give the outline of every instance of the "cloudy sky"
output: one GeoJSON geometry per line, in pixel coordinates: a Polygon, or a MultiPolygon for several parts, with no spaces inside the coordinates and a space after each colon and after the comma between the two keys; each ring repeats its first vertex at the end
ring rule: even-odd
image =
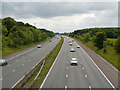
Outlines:
{"type": "Polygon", "coordinates": [[[18,21],[21,21],[25,23],[29,23],[39,28],[45,28],[51,30],[55,32],[71,32],[75,30],[85,28],[104,27],[114,27],[118,26],[118,3],[116,2],[2,2],[2,18],[8,17],[8,16],[13,18],[18,21]]]}

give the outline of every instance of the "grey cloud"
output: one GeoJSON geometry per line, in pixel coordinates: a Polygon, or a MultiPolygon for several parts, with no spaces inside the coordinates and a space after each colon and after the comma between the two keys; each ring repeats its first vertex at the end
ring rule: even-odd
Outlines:
{"type": "Polygon", "coordinates": [[[78,14],[89,13],[95,11],[112,10],[114,9],[116,4],[114,3],[106,2],[108,3],[103,2],[105,3],[91,2],[87,3],[83,2],[76,2],[72,3],[68,2],[48,2],[50,3],[44,2],[3,2],[2,4],[3,14],[2,12],[3,16],[3,17],[10,16],[12,16],[16,18],[30,18],[35,17],[50,18],[60,16],[69,16],[74,14],[78,14]]]}

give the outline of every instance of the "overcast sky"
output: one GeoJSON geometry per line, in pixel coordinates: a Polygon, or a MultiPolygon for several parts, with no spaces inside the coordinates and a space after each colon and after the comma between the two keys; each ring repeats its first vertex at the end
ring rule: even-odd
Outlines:
{"type": "Polygon", "coordinates": [[[2,2],[2,16],[3,18],[8,17],[8,16],[13,18],[18,21],[21,21],[25,23],[29,23],[33,25],[35,24],[37,28],[45,28],[51,30],[55,32],[71,32],[75,30],[85,28],[104,27],[117,27],[118,25],[118,3],[116,2],[2,2]]]}

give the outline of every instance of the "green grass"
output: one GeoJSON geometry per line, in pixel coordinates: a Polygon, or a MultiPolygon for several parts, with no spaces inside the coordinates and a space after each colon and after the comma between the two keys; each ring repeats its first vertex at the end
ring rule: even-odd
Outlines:
{"type": "MultiPolygon", "coordinates": [[[[58,44],[56,48],[48,58],[46,55],[45,59],[47,57],[46,61],[41,72],[39,77],[38,78],[34,83],[35,87],[39,87],[46,75],[51,66],[59,52],[63,43],[63,38],[61,38],[61,40],[59,44],[58,44]]],[[[41,65],[34,73],[30,79],[24,84],[26,84],[30,85],[31,83],[34,79],[38,73],[41,67],[41,65]]],[[[26,75],[28,76],[35,68],[31,70],[29,74],[26,75]]]]}
{"type": "MultiPolygon", "coordinates": [[[[108,46],[104,49],[106,49],[106,53],[103,52],[103,49],[99,50],[97,50],[97,47],[95,47],[92,41],[87,41],[89,42],[80,41],[79,39],[73,38],[79,41],[94,51],[105,59],[114,66],[118,69],[119,69],[118,64],[118,58],[119,54],[115,53],[117,52],[115,51],[113,46],[107,45],[108,46]]],[[[113,40],[117,40],[115,39],[110,39],[113,40]]]]}
{"type": "Polygon", "coordinates": [[[47,57],[47,59],[44,66],[43,67],[42,71],[41,71],[40,75],[36,81],[35,83],[34,81],[34,87],[36,87],[36,88],[40,86],[46,75],[54,61],[60,50],[62,46],[63,42],[63,38],[62,38],[60,43],[50,56],[48,59],[47,57]],[[49,62],[49,60],[50,60],[50,61],[49,62]]]}
{"type": "Polygon", "coordinates": [[[21,45],[21,47],[19,48],[15,48],[5,47],[2,51],[2,57],[12,54],[18,51],[20,51],[26,49],[30,47],[38,44],[46,41],[51,38],[46,38],[48,39],[35,43],[34,43],[27,45],[21,45]]]}

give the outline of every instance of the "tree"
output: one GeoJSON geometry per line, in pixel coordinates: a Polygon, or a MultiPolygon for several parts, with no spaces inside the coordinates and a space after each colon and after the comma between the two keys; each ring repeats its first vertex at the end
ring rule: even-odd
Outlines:
{"type": "Polygon", "coordinates": [[[4,26],[2,26],[2,35],[6,36],[8,33],[8,31],[6,27],[4,26]]]}
{"type": "Polygon", "coordinates": [[[16,21],[12,18],[8,17],[2,20],[2,24],[5,25],[8,31],[16,24],[16,21]]]}
{"type": "Polygon", "coordinates": [[[105,34],[107,38],[114,38],[114,32],[112,31],[106,31],[105,34]]]}
{"type": "Polygon", "coordinates": [[[90,34],[88,33],[87,33],[83,35],[85,43],[86,42],[88,42],[90,38],[90,34]]]}
{"type": "Polygon", "coordinates": [[[117,40],[115,44],[115,49],[117,53],[120,53],[120,35],[117,39],[117,40]]]}
{"type": "Polygon", "coordinates": [[[95,37],[94,44],[98,49],[102,49],[103,47],[103,43],[106,39],[104,33],[102,32],[98,32],[95,37]]]}

